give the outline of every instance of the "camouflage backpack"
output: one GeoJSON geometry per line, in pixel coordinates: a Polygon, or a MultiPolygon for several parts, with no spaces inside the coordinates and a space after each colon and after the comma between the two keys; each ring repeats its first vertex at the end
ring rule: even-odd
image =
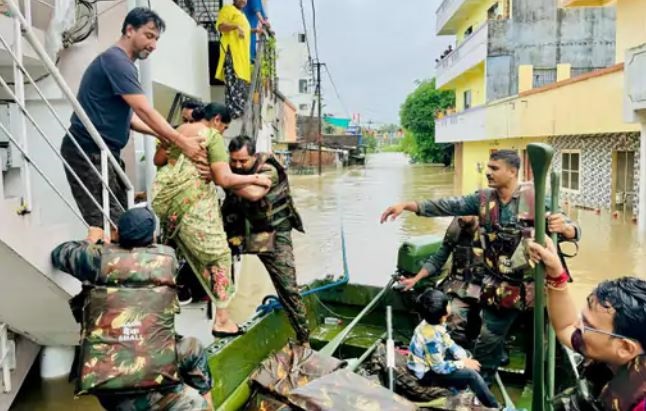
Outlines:
{"type": "Polygon", "coordinates": [[[174,318],[178,308],[174,277],[177,264],[174,251],[166,246],[153,246],[128,250],[109,245],[104,251],[101,263],[101,271],[93,285],[86,286],[84,299],[80,349],[79,366],[76,394],[134,393],[180,383],[177,360],[174,318]]]}

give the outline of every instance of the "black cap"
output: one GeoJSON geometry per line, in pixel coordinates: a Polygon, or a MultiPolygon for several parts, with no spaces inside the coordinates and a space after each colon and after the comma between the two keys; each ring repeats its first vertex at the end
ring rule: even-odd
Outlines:
{"type": "Polygon", "coordinates": [[[119,243],[122,247],[129,248],[145,246],[152,244],[156,226],[155,216],[150,209],[143,207],[136,207],[125,212],[120,218],[118,223],[119,239],[119,243]]]}

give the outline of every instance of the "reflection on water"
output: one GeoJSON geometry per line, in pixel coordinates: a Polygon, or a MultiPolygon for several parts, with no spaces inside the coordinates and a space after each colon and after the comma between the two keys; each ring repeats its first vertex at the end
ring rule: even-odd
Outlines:
{"type": "MultiPolygon", "coordinates": [[[[399,201],[455,195],[453,173],[443,168],[421,165],[409,165],[405,157],[396,153],[370,155],[365,168],[343,169],[327,172],[321,179],[317,176],[292,176],[291,183],[293,194],[304,221],[306,234],[294,233],[295,249],[300,284],[305,283],[329,273],[336,275],[342,274],[341,242],[340,237],[341,225],[345,232],[351,281],[378,286],[386,283],[395,268],[398,245],[409,236],[429,234],[442,235],[451,218],[422,218],[407,212],[394,223],[380,225],[378,220],[381,213],[387,206],[399,201]]],[[[579,305],[597,282],[625,274],[644,276],[641,268],[646,267],[646,255],[642,246],[638,242],[636,227],[629,219],[622,216],[616,219],[605,213],[598,215],[589,211],[570,209],[565,205],[569,215],[580,223],[583,233],[579,255],[569,263],[576,281],[571,285],[579,305]]],[[[22,389],[16,410],[89,410],[100,409],[92,398],[72,401],[72,387],[64,382],[44,383],[32,378],[29,385],[22,389]]],[[[266,273],[255,257],[246,258],[239,280],[239,290],[232,308],[237,321],[249,317],[264,295],[275,293],[266,273]]]]}

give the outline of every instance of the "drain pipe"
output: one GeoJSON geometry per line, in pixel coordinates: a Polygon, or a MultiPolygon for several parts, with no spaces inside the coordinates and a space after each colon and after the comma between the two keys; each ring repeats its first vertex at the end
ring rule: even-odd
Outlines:
{"type": "MultiPolygon", "coordinates": [[[[144,185],[147,195],[147,200],[149,204],[152,200],[152,187],[156,173],[156,171],[153,160],[156,149],[154,138],[137,133],[141,142],[142,140],[144,151],[144,161],[143,165],[139,165],[139,161],[135,157],[135,164],[138,164],[136,168],[139,172],[143,171],[144,177],[144,185]]],[[[151,105],[153,105],[153,89],[152,68],[150,58],[138,61],[140,81],[144,95],[151,105]]],[[[148,7],[150,3],[146,0],[128,0],[128,11],[138,7],[148,7]]],[[[137,144],[135,139],[135,154],[136,152],[137,144]]]]}

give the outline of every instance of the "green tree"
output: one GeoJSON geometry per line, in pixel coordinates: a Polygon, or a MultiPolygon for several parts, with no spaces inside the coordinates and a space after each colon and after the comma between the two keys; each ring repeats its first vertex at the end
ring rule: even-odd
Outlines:
{"type": "Polygon", "coordinates": [[[435,79],[420,82],[418,86],[406,99],[400,109],[400,118],[401,124],[411,136],[414,144],[407,143],[407,153],[416,161],[442,163],[446,165],[450,165],[453,153],[453,144],[435,143],[435,116],[438,111],[446,109],[455,105],[455,97],[453,92],[438,90],[435,85],[435,79]]]}
{"type": "Polygon", "coordinates": [[[365,145],[368,153],[372,153],[376,152],[377,146],[377,139],[373,136],[369,135],[365,135],[364,137],[363,135],[363,145],[365,145]]]}

